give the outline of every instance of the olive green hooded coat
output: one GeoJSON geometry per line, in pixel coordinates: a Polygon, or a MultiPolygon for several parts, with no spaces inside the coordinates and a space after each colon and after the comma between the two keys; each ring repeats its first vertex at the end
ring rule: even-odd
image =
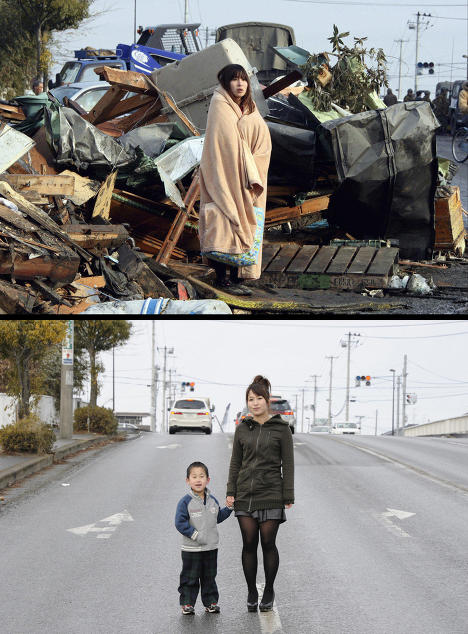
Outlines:
{"type": "Polygon", "coordinates": [[[235,498],[234,507],[236,511],[250,511],[263,509],[282,508],[287,504],[294,503],[294,459],[292,434],[288,424],[280,415],[275,415],[262,425],[249,416],[238,425],[235,432],[226,494],[235,498]]]}

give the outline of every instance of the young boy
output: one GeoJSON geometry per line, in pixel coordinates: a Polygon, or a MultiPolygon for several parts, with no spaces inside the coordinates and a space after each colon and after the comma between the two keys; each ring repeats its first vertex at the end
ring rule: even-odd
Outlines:
{"type": "Polygon", "coordinates": [[[217,572],[217,547],[219,539],[217,524],[228,518],[233,509],[226,507],[220,509],[219,503],[206,487],[210,480],[207,466],[200,462],[193,462],[188,466],[186,482],[190,487],[190,492],[179,501],[176,512],[175,525],[178,531],[183,535],[182,544],[182,559],[183,565],[180,577],[180,585],[178,589],[180,594],[180,603],[183,615],[191,615],[195,613],[194,607],[200,587],[202,600],[206,613],[219,613],[220,609],[217,603],[219,595],[215,579],[217,572]]]}

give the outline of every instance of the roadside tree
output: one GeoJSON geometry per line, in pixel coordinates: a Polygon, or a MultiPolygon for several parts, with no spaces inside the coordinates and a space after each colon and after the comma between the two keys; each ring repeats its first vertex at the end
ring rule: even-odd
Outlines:
{"type": "Polygon", "coordinates": [[[0,358],[8,362],[8,366],[4,373],[4,377],[7,393],[17,398],[19,406],[18,418],[24,418],[30,414],[31,396],[40,396],[45,380],[44,360],[50,353],[51,347],[63,341],[66,331],[66,321],[35,320],[6,320],[0,321],[0,358]]]}
{"type": "MultiPolygon", "coordinates": [[[[85,19],[90,17],[89,9],[94,0],[3,0],[3,4],[18,15],[20,26],[19,33],[26,32],[30,36],[35,48],[35,68],[37,77],[43,76],[45,87],[47,82],[51,58],[50,47],[52,43],[54,33],[78,28],[85,19]]],[[[16,32],[10,35],[16,39],[16,32]]]]}
{"type": "Polygon", "coordinates": [[[89,358],[90,390],[90,394],[89,405],[94,408],[97,404],[97,397],[99,393],[99,383],[98,379],[99,373],[103,371],[103,366],[97,357],[100,352],[110,350],[127,342],[131,334],[132,327],[129,321],[125,320],[104,320],[95,319],[91,320],[79,320],[75,321],[75,350],[83,349],[87,351],[89,358]]]}

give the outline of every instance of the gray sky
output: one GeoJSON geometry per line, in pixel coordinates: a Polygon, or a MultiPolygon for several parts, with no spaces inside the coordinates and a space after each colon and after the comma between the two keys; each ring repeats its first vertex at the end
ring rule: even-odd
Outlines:
{"type": "MultiPolygon", "coordinates": [[[[225,24],[247,21],[265,21],[286,24],[294,28],[298,45],[314,53],[331,49],[327,39],[332,33],[334,22],[341,31],[351,31],[351,36],[368,37],[368,47],[382,47],[389,59],[390,86],[398,89],[398,67],[399,45],[394,40],[410,40],[403,44],[402,92],[413,86],[415,54],[415,30],[408,29],[408,22],[415,21],[417,11],[437,16],[430,18],[428,26],[421,29],[419,61],[435,62],[434,76],[425,75],[420,78],[419,87],[434,92],[437,81],[466,78],[466,61],[461,56],[468,53],[468,0],[431,0],[425,2],[394,0],[329,0],[323,3],[316,0],[238,0],[231,2],[216,0],[189,0],[189,22],[201,22],[203,28],[214,29],[225,24]]],[[[65,47],[71,55],[74,50],[89,45],[99,48],[115,48],[118,43],[132,43],[135,0],[94,0],[93,12],[107,11],[79,31],[68,33],[65,47]]],[[[157,2],[153,0],[136,0],[137,23],[144,26],[183,21],[185,1],[157,2]]],[[[57,72],[67,57],[60,55],[57,59],[58,65],[57,72]]]]}
{"type": "MultiPolygon", "coordinates": [[[[294,408],[296,395],[305,387],[305,404],[313,403],[312,374],[319,375],[317,417],[326,417],[328,412],[329,355],[338,356],[334,361],[332,405],[332,414],[338,414],[342,410],[345,399],[347,349],[340,346],[340,340],[349,332],[360,334],[360,344],[351,350],[351,393],[358,401],[351,404],[350,419],[354,421],[357,414],[367,416],[362,422],[362,433],[374,433],[375,411],[379,412],[378,433],[391,429],[392,368],[401,373],[404,354],[408,355],[408,392],[417,394],[418,403],[407,407],[408,422],[420,423],[468,413],[468,374],[466,368],[465,353],[468,348],[468,322],[427,320],[410,321],[314,320],[305,321],[255,320],[160,320],[155,322],[157,347],[174,347],[174,357],[168,356],[168,367],[177,371],[177,382],[195,381],[196,389],[192,395],[209,396],[216,405],[216,411],[221,421],[227,404],[231,403],[229,432],[233,430],[233,417],[244,405],[246,387],[257,373],[263,374],[270,379],[274,393],[289,398],[294,408]],[[354,388],[354,376],[366,374],[372,376],[371,385],[354,388]]],[[[115,353],[115,377],[116,411],[150,411],[151,337],[151,321],[134,321],[134,334],[129,343],[115,353]]],[[[112,353],[105,353],[101,355],[105,366],[103,385],[98,404],[112,407],[112,353]]],[[[161,351],[156,362],[162,367],[161,351]]],[[[304,416],[313,416],[307,409],[304,416]]],[[[302,396],[298,396],[299,410],[302,396]]],[[[339,418],[344,419],[344,409],[339,418]]]]}

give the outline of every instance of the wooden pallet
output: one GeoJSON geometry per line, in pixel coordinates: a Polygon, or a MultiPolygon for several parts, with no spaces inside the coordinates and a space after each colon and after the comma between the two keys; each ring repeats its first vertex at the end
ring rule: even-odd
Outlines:
{"type": "Polygon", "coordinates": [[[275,283],[278,287],[287,288],[322,289],[334,288],[338,289],[383,288],[387,286],[389,280],[396,270],[398,261],[398,249],[391,247],[377,248],[373,247],[331,246],[306,245],[302,247],[298,244],[285,243],[281,244],[265,244],[263,248],[262,267],[262,280],[275,283]]]}

